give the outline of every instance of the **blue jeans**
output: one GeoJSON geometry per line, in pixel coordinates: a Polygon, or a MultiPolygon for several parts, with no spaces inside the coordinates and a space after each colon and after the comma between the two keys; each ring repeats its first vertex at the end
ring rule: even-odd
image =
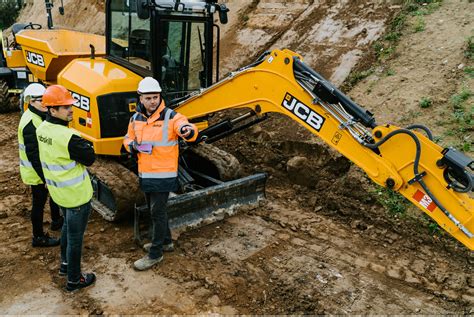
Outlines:
{"type": "Polygon", "coordinates": [[[91,209],[91,203],[89,202],[78,207],[70,208],[60,207],[64,217],[64,223],[61,234],[61,259],[62,263],[67,263],[67,277],[69,283],[78,283],[81,276],[81,260],[83,239],[91,209]]]}
{"type": "Polygon", "coordinates": [[[172,243],[171,233],[169,227],[167,212],[166,208],[169,195],[169,192],[153,192],[151,193],[146,193],[146,197],[147,201],[150,211],[152,223],[151,225],[152,239],[152,245],[149,252],[149,257],[152,259],[156,259],[162,256],[163,252],[162,250],[163,244],[168,244],[172,243]]]}

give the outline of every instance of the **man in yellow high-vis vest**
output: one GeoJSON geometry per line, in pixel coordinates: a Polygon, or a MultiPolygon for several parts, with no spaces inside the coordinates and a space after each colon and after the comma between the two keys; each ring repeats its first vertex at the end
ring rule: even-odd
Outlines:
{"type": "MultiPolygon", "coordinates": [[[[20,173],[23,183],[31,186],[32,198],[32,202],[31,219],[33,235],[32,242],[32,247],[47,247],[60,245],[59,239],[51,237],[43,231],[43,221],[44,209],[48,196],[48,191],[44,183],[44,178],[38,151],[38,143],[36,135],[36,129],[46,117],[47,110],[42,104],[42,97],[45,91],[45,87],[38,83],[33,83],[24,89],[23,95],[24,99],[28,104],[28,108],[23,114],[20,121],[18,129],[18,135],[20,166],[20,173]]],[[[56,203],[50,198],[49,202],[51,213],[51,230],[56,231],[61,229],[63,221],[56,203]]]]}
{"type": "Polygon", "coordinates": [[[45,180],[51,197],[59,206],[64,216],[64,223],[61,236],[61,263],[59,275],[67,275],[66,290],[72,291],[92,285],[96,278],[94,273],[81,273],[81,260],[83,239],[91,209],[91,201],[93,190],[86,166],[92,165],[95,159],[95,155],[92,146],[74,130],[68,128],[68,124],[72,119],[72,107],[76,101],[65,87],[58,85],[52,85],[47,88],[43,96],[43,103],[48,109],[48,115],[46,119],[37,129],[37,135],[41,162],[45,180]]]}

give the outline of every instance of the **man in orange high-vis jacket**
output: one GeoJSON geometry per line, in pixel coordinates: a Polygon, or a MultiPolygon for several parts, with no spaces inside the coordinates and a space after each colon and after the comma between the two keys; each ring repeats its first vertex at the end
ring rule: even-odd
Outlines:
{"type": "Polygon", "coordinates": [[[137,91],[139,95],[140,102],[135,113],[130,120],[127,134],[124,139],[124,147],[131,153],[137,153],[140,188],[145,194],[150,209],[152,224],[152,242],[144,246],[148,254],[144,257],[134,262],[134,268],[138,270],[146,270],[163,260],[163,251],[173,251],[174,247],[171,237],[166,209],[169,193],[178,189],[178,159],[179,153],[178,138],[181,137],[187,141],[195,141],[198,135],[198,131],[195,125],[189,123],[186,117],[166,107],[161,95],[161,88],[157,80],[151,77],[146,77],[139,83],[137,91]]]}

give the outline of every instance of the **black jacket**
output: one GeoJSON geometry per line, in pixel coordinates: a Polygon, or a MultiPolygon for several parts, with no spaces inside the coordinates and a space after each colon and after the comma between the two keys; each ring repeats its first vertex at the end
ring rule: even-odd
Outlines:
{"type": "MultiPolygon", "coordinates": [[[[44,175],[42,169],[40,160],[39,155],[38,143],[36,133],[36,129],[32,120],[23,128],[23,134],[25,149],[26,154],[28,159],[31,163],[35,171],[44,183],[44,175]]],[[[38,110],[30,105],[28,109],[33,113],[41,117],[42,120],[45,120],[47,114],[38,110]]]]}

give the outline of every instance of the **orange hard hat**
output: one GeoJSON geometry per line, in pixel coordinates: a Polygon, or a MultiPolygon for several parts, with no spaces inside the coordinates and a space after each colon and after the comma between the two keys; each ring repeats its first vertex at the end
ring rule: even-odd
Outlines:
{"type": "Polygon", "coordinates": [[[63,106],[75,104],[77,100],[73,98],[71,94],[64,86],[60,85],[52,85],[47,88],[42,97],[42,102],[44,106],[48,107],[63,106]]]}

